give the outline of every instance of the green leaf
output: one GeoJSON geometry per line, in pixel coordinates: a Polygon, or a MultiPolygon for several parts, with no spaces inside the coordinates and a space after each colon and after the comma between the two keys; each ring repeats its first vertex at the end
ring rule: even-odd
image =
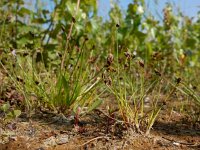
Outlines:
{"type": "Polygon", "coordinates": [[[73,88],[73,93],[71,97],[70,98],[69,104],[71,105],[78,100],[82,98],[81,93],[82,95],[81,90],[82,88],[81,87],[78,82],[77,84],[76,82],[76,86],[74,87],[73,88]]]}
{"type": "Polygon", "coordinates": [[[50,20],[46,20],[43,18],[34,18],[32,21],[32,23],[41,24],[48,23],[49,21],[50,20]]]}
{"type": "Polygon", "coordinates": [[[14,110],[13,113],[15,118],[19,117],[21,115],[21,111],[19,110],[14,110]]]}
{"type": "Polygon", "coordinates": [[[62,76],[62,82],[64,89],[65,93],[68,93],[70,91],[69,86],[69,82],[70,81],[66,80],[65,76],[62,76]]]}
{"type": "Polygon", "coordinates": [[[33,32],[34,34],[34,27],[22,25],[23,26],[20,26],[18,27],[19,35],[23,35],[29,33],[29,32],[33,32]]]}
{"type": "Polygon", "coordinates": [[[6,115],[7,120],[8,119],[13,119],[19,117],[21,115],[21,111],[19,110],[14,110],[10,112],[6,115]]]}
{"type": "Polygon", "coordinates": [[[10,104],[8,103],[4,104],[0,107],[0,108],[3,112],[7,112],[10,107],[10,104]]]}
{"type": "Polygon", "coordinates": [[[32,13],[29,9],[22,7],[18,12],[19,17],[20,16],[23,17],[26,15],[30,15],[32,13]]]}
{"type": "Polygon", "coordinates": [[[48,44],[44,46],[44,49],[47,51],[52,51],[56,49],[57,44],[48,44]]]}
{"type": "Polygon", "coordinates": [[[142,32],[138,31],[136,31],[135,34],[140,41],[143,42],[145,40],[146,36],[146,34],[142,32]]]}
{"type": "Polygon", "coordinates": [[[101,105],[102,101],[102,99],[97,99],[94,103],[89,106],[88,111],[89,112],[93,110],[99,106],[101,105]]]}
{"type": "Polygon", "coordinates": [[[30,40],[25,37],[22,38],[17,41],[18,46],[19,44],[20,46],[21,47],[25,47],[26,44],[32,41],[30,41],[30,40]]]}
{"type": "Polygon", "coordinates": [[[7,118],[9,120],[14,118],[14,116],[12,112],[8,112],[6,116],[6,120],[7,118]]]}
{"type": "Polygon", "coordinates": [[[186,41],[186,45],[191,48],[195,48],[195,44],[197,43],[195,39],[191,38],[188,38],[186,41]]]}

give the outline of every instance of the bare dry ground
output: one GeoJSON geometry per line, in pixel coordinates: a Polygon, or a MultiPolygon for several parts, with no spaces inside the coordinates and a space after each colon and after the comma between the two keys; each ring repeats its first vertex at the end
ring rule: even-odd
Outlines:
{"type": "Polygon", "coordinates": [[[37,112],[31,119],[27,119],[23,113],[20,118],[16,121],[6,125],[3,125],[1,118],[0,135],[0,150],[63,150],[86,149],[122,149],[151,150],[149,149],[169,150],[173,150],[177,149],[184,150],[200,149],[200,122],[191,123],[191,120],[186,116],[181,115],[175,111],[171,111],[170,114],[165,111],[161,112],[151,131],[150,135],[146,136],[141,133],[137,133],[130,129],[127,130],[123,125],[119,123],[110,125],[108,125],[108,118],[100,111],[95,111],[85,116],[80,121],[79,126],[74,126],[72,119],[70,122],[70,116],[66,119],[51,113],[37,112]]]}

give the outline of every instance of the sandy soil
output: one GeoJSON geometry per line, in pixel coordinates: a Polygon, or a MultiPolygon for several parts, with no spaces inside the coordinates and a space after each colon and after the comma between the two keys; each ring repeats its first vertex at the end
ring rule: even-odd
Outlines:
{"type": "Polygon", "coordinates": [[[128,149],[148,150],[152,149],[167,150],[173,150],[178,149],[183,150],[200,149],[200,122],[193,123],[186,117],[174,111],[173,111],[168,115],[161,113],[149,135],[147,136],[141,133],[137,133],[130,129],[127,130],[122,124],[113,124],[108,126],[108,118],[98,111],[95,111],[87,115],[80,119],[79,126],[74,126],[73,120],[70,121],[70,116],[66,119],[51,113],[43,113],[37,112],[31,119],[27,119],[25,114],[12,123],[6,125],[2,123],[2,119],[1,118],[0,135],[0,150],[63,150],[86,149],[110,149],[128,149]]]}

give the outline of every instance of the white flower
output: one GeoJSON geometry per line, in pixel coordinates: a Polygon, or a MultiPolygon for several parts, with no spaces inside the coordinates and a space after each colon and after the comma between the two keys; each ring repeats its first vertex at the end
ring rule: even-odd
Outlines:
{"type": "Polygon", "coordinates": [[[10,53],[15,57],[16,57],[16,50],[14,50],[10,53]]]}
{"type": "Polygon", "coordinates": [[[195,66],[195,62],[194,61],[190,61],[189,64],[192,68],[193,67],[195,66]]]}
{"type": "Polygon", "coordinates": [[[147,30],[149,30],[149,25],[145,22],[143,22],[142,25],[143,28],[147,30]]]}
{"type": "Polygon", "coordinates": [[[81,13],[83,14],[81,15],[84,20],[86,18],[86,14],[85,13],[81,13]]]}
{"type": "Polygon", "coordinates": [[[184,53],[183,49],[180,49],[179,53],[181,54],[179,55],[183,55],[184,53]]]}
{"type": "Polygon", "coordinates": [[[154,40],[155,38],[155,32],[154,28],[151,28],[150,30],[151,36],[154,40]]]}
{"type": "Polygon", "coordinates": [[[137,54],[136,49],[134,52],[133,50],[133,55],[136,56],[137,54]]]}
{"type": "Polygon", "coordinates": [[[131,24],[135,23],[134,22],[132,18],[131,20],[131,24]]]}
{"type": "Polygon", "coordinates": [[[144,10],[142,6],[140,4],[137,8],[138,15],[139,14],[143,14],[144,12],[144,10]]]}

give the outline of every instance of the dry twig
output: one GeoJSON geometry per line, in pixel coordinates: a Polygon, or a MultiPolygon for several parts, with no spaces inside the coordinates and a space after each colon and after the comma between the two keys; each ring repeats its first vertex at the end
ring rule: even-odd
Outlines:
{"type": "Polygon", "coordinates": [[[81,147],[82,147],[86,145],[95,140],[102,139],[110,140],[109,139],[109,137],[107,136],[98,136],[100,137],[96,137],[92,139],[91,139],[88,141],[78,146],[81,147]]]}

